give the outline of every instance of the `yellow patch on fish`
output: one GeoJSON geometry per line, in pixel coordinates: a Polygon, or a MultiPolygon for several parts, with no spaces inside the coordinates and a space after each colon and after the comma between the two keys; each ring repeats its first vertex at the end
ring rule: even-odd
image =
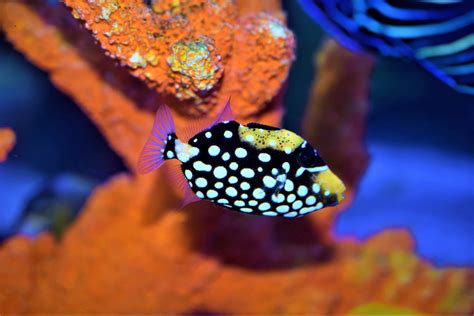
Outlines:
{"type": "Polygon", "coordinates": [[[332,195],[333,194],[337,195],[337,199],[338,203],[342,201],[344,197],[343,193],[345,192],[345,186],[341,180],[330,170],[326,170],[314,176],[314,181],[319,184],[323,193],[328,192],[332,195]]]}
{"type": "Polygon", "coordinates": [[[241,125],[238,130],[241,141],[250,143],[253,146],[258,149],[271,148],[289,153],[293,152],[297,148],[304,142],[304,139],[292,132],[288,130],[284,129],[272,130],[268,130],[260,128],[250,128],[246,126],[241,125]]]}

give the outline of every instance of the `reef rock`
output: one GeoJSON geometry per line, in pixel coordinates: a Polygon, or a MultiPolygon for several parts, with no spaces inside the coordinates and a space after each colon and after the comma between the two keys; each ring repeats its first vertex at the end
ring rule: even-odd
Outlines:
{"type": "Polygon", "coordinates": [[[11,129],[7,128],[0,128],[0,162],[2,162],[6,160],[8,154],[15,144],[16,140],[16,138],[15,134],[11,129]]]}

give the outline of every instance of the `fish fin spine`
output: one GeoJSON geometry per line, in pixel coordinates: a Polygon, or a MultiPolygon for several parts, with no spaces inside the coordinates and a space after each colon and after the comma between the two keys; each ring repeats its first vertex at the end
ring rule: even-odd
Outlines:
{"type": "Polygon", "coordinates": [[[152,130],[148,139],[144,146],[139,158],[137,167],[138,173],[145,174],[157,169],[163,164],[165,160],[175,158],[174,145],[176,138],[176,130],[171,111],[167,105],[161,105],[157,111],[155,117],[155,119],[152,130]]]}

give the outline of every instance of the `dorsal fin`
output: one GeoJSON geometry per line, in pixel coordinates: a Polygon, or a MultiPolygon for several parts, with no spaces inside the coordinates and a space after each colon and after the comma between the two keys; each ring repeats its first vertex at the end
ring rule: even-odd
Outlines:
{"type": "Polygon", "coordinates": [[[199,118],[200,119],[189,120],[184,128],[179,130],[178,137],[185,142],[189,142],[189,140],[197,134],[221,122],[233,120],[235,119],[231,109],[230,102],[231,98],[229,98],[227,102],[223,108],[219,113],[216,118],[212,120],[207,117],[199,118]]]}
{"type": "Polygon", "coordinates": [[[235,117],[232,111],[230,103],[231,99],[231,97],[230,96],[224,107],[220,113],[215,120],[213,124],[214,125],[226,121],[230,121],[235,120],[235,117]]]}

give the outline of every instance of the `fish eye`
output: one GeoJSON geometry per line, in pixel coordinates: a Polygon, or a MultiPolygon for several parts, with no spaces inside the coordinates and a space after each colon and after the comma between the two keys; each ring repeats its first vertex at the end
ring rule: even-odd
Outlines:
{"type": "Polygon", "coordinates": [[[305,146],[307,147],[303,148],[301,152],[299,153],[297,158],[300,165],[305,168],[309,168],[317,166],[321,159],[318,156],[317,151],[310,146],[305,146]]]}
{"type": "Polygon", "coordinates": [[[304,168],[309,168],[326,165],[326,164],[320,156],[317,150],[312,147],[308,145],[304,148],[301,148],[301,149],[297,156],[297,160],[300,166],[304,168]]]}

